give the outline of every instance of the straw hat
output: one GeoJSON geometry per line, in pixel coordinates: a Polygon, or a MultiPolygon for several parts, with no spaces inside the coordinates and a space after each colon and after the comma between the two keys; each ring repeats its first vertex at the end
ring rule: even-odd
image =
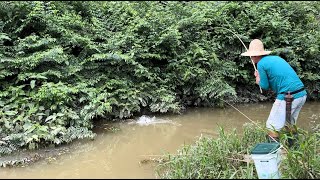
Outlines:
{"type": "Polygon", "coordinates": [[[266,51],[264,50],[264,46],[262,42],[258,39],[253,39],[255,40],[252,40],[249,46],[249,49],[245,52],[240,55],[245,56],[258,56],[267,55],[271,53],[271,51],[266,51]]]}

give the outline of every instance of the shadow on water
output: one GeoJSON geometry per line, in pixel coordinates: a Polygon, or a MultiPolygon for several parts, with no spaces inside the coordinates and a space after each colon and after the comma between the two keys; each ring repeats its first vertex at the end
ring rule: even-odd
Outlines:
{"type": "MultiPolygon", "coordinates": [[[[185,144],[193,144],[201,136],[206,136],[217,137],[218,133],[218,126],[222,126],[225,130],[230,130],[234,128],[241,130],[244,123],[251,122],[232,107],[228,107],[224,109],[202,108],[197,108],[191,109],[181,115],[144,116],[129,121],[114,123],[101,121],[96,126],[94,130],[97,134],[96,140],[82,140],[76,141],[70,144],[49,150],[42,150],[45,157],[41,160],[29,165],[25,167],[2,168],[0,172],[0,178],[74,178],[157,178],[154,171],[155,164],[151,163],[140,163],[147,158],[158,157],[168,152],[174,153],[185,144]]],[[[298,122],[298,126],[305,129],[309,129],[314,124],[320,122],[320,103],[314,102],[308,102],[303,108],[300,114],[298,122]]],[[[269,114],[272,104],[268,103],[261,103],[257,104],[252,104],[235,106],[252,120],[264,122],[269,114]]]]}

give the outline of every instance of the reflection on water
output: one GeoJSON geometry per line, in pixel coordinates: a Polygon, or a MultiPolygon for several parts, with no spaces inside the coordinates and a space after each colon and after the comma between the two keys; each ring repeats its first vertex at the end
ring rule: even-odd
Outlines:
{"type": "MultiPolygon", "coordinates": [[[[2,168],[0,172],[0,178],[100,178],[156,178],[153,164],[140,164],[140,161],[152,157],[156,157],[167,152],[174,153],[184,144],[192,144],[202,135],[217,137],[218,126],[223,126],[226,130],[230,130],[234,128],[241,130],[244,123],[252,121],[257,121],[264,122],[268,116],[272,105],[271,103],[259,104],[235,106],[249,118],[247,118],[231,107],[223,109],[203,108],[197,108],[189,110],[181,115],[167,115],[155,117],[144,117],[145,123],[147,122],[148,126],[139,124],[139,120],[131,121],[136,123],[123,122],[105,125],[103,124],[96,130],[98,134],[95,140],[91,141],[78,141],[68,145],[69,149],[68,153],[62,155],[54,159],[47,159],[28,166],[23,168],[2,168]],[[109,126],[111,125],[119,131],[112,131],[104,126],[109,126]],[[162,121],[167,123],[156,123],[162,121]]],[[[298,126],[304,128],[310,128],[310,123],[319,123],[320,119],[320,103],[307,102],[300,114],[298,122],[298,126]]]]}

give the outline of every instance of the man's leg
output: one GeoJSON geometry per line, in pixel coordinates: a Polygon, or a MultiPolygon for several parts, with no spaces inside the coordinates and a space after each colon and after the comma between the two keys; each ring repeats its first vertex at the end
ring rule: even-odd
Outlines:
{"type": "Polygon", "coordinates": [[[270,142],[275,141],[279,142],[279,131],[284,127],[285,123],[285,113],[286,102],[283,100],[278,100],[277,98],[273,104],[273,105],[269,115],[268,119],[266,123],[266,126],[269,131],[268,132],[268,139],[266,139],[270,142]]]}
{"type": "Polygon", "coordinates": [[[306,96],[305,96],[298,98],[293,101],[292,104],[291,119],[290,125],[289,123],[286,127],[285,125],[285,131],[287,132],[288,138],[288,144],[291,148],[298,139],[298,133],[296,130],[295,126],[297,122],[298,116],[303,105],[305,104],[306,100],[306,96]]]}
{"type": "Polygon", "coordinates": [[[305,104],[306,100],[306,96],[305,96],[298,98],[293,101],[292,104],[291,119],[291,125],[296,125],[298,117],[303,105],[305,104]]]}

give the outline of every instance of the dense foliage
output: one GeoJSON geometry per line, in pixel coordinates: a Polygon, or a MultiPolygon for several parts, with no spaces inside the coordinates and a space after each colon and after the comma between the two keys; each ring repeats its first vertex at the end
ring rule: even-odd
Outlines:
{"type": "Polygon", "coordinates": [[[180,112],[190,106],[223,106],[224,100],[236,102],[250,102],[270,99],[273,95],[267,92],[260,96],[258,86],[254,84],[253,68],[249,58],[239,56],[245,50],[239,39],[229,31],[236,32],[247,45],[254,38],[261,38],[265,43],[265,47],[284,57],[296,70],[304,82],[309,93],[309,100],[319,100],[320,76],[318,68],[320,64],[319,56],[320,34],[319,17],[320,2],[224,2],[149,1],[137,2],[113,1],[1,1],[0,7],[0,154],[6,154],[22,147],[36,148],[40,145],[66,143],[78,138],[93,138],[95,134],[91,130],[95,118],[116,119],[128,118],[141,113],[150,113],[180,112]]]}

